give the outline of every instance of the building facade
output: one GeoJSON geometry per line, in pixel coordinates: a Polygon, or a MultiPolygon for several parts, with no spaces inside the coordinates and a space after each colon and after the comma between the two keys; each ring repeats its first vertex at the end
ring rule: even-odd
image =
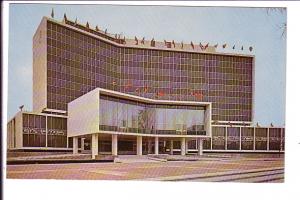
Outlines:
{"type": "Polygon", "coordinates": [[[62,22],[47,17],[43,18],[33,38],[33,114],[22,112],[17,114],[15,118],[8,123],[9,148],[13,149],[32,148],[67,148],[73,146],[74,152],[78,151],[78,145],[82,148],[90,149],[94,157],[99,152],[110,152],[116,155],[121,151],[125,153],[152,153],[180,151],[183,155],[188,152],[217,151],[282,151],[284,147],[284,127],[265,127],[253,126],[254,88],[254,68],[255,59],[253,55],[229,54],[217,52],[214,46],[177,43],[173,41],[158,42],[153,39],[149,41],[144,39],[127,39],[121,35],[108,33],[98,28],[90,28],[88,23],[84,25],[71,21],[65,15],[62,22]]]}

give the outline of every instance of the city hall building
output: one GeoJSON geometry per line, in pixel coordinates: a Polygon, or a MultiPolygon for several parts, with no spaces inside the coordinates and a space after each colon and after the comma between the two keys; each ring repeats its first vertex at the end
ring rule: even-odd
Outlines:
{"type": "Polygon", "coordinates": [[[93,158],[100,153],[116,155],[123,154],[179,154],[211,152],[273,152],[284,151],[284,141],[285,129],[281,127],[262,127],[253,123],[254,109],[254,69],[255,59],[254,55],[221,53],[217,51],[217,46],[178,43],[173,41],[158,41],[141,38],[128,39],[118,34],[111,34],[97,26],[93,28],[87,23],[83,25],[69,19],[65,16],[61,22],[44,16],[33,38],[33,112],[20,110],[7,124],[8,136],[8,150],[51,150],[60,151],[71,150],[75,153],[91,153],[93,158]]]}

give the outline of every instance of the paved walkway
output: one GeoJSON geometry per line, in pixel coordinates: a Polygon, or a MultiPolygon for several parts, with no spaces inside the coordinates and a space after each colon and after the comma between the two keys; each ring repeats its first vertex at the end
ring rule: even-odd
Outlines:
{"type": "Polygon", "coordinates": [[[55,164],[45,164],[41,165],[37,164],[23,165],[7,165],[7,178],[20,179],[74,179],[79,180],[83,179],[88,180],[140,180],[185,181],[228,181],[251,182],[283,182],[284,178],[283,173],[284,160],[279,158],[275,159],[257,158],[247,158],[239,157],[222,159],[216,158],[210,160],[188,161],[173,161],[163,162],[154,160],[150,160],[145,156],[139,158],[135,156],[120,156],[122,162],[110,163],[89,163],[55,164]]]}

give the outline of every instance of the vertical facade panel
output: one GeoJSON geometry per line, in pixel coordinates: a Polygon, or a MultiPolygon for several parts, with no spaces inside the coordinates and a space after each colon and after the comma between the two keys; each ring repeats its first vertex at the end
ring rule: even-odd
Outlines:
{"type": "Polygon", "coordinates": [[[213,127],[212,130],[212,149],[215,150],[225,150],[225,127],[213,127]]]}
{"type": "Polygon", "coordinates": [[[227,130],[227,149],[230,150],[239,150],[240,148],[240,127],[228,127],[227,130]]]}
{"type": "Polygon", "coordinates": [[[241,130],[242,138],[241,136],[242,140],[242,150],[255,150],[253,149],[254,141],[254,128],[250,127],[242,127],[241,130]]]}
{"type": "Polygon", "coordinates": [[[272,128],[268,129],[271,131],[269,132],[270,138],[270,142],[269,146],[270,150],[280,150],[281,144],[281,130],[283,129],[279,128],[272,128]]]}
{"type": "Polygon", "coordinates": [[[261,128],[257,127],[255,131],[255,150],[267,150],[267,128],[261,128]]]}

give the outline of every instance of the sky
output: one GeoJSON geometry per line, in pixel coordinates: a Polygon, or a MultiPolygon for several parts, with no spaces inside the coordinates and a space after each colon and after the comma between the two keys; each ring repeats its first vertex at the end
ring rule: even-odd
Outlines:
{"type": "Polygon", "coordinates": [[[253,122],[262,125],[268,125],[273,124],[279,126],[285,125],[286,64],[286,36],[282,37],[283,31],[281,27],[286,23],[286,11],[272,10],[268,12],[266,8],[217,7],[147,6],[89,5],[28,4],[10,4],[9,13],[8,83],[8,119],[12,118],[18,111],[20,105],[24,105],[24,110],[32,111],[32,38],[43,16],[50,16],[52,8],[54,9],[54,18],[61,21],[65,12],[68,19],[74,20],[77,18],[78,22],[84,24],[88,21],[91,28],[97,26],[103,30],[107,29],[111,33],[121,33],[128,38],[144,37],[148,40],[154,38],[161,41],[165,40],[189,43],[193,40],[194,44],[204,43],[217,44],[228,44],[226,49],[217,49],[217,51],[223,52],[251,54],[255,56],[255,66],[254,117],[253,122]],[[254,50],[250,53],[247,47],[252,46],[254,50]],[[241,51],[241,45],[247,48],[241,51]],[[238,48],[232,49],[233,44],[238,48]]]}

